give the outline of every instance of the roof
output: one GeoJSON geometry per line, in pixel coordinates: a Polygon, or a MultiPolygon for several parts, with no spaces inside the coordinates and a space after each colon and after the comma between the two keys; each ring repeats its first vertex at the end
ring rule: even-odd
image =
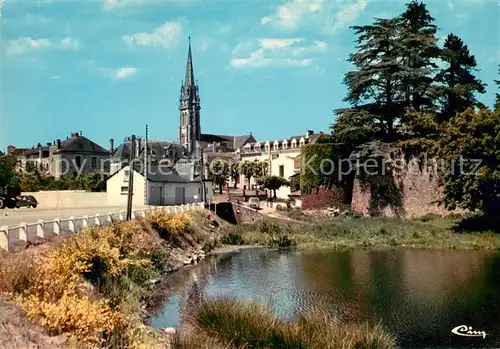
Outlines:
{"type": "MultiPolygon", "coordinates": [[[[54,151],[54,153],[89,153],[107,155],[109,154],[109,151],[87,138],[83,136],[77,135],[79,136],[73,136],[61,142],[61,148],[57,150],[57,145],[55,144],[51,145],[39,146],[34,147],[21,153],[27,155],[35,155],[39,153],[40,147],[43,152],[49,152],[52,148],[54,151]]],[[[15,149],[15,151],[19,149],[15,149]]]]}
{"type": "MultiPolygon", "coordinates": [[[[186,152],[185,148],[181,145],[177,143],[166,141],[157,141],[153,140],[148,142],[148,149],[150,149],[152,155],[158,158],[167,158],[165,152],[169,150],[173,151],[176,158],[179,158],[184,156],[186,152]]],[[[113,153],[112,157],[122,159],[128,159],[131,151],[131,141],[126,141],[119,146],[113,153]]],[[[139,154],[143,154],[144,148],[143,142],[140,146],[139,154]]]]}
{"type": "Polygon", "coordinates": [[[235,136],[227,135],[205,134],[200,134],[200,144],[205,147],[211,143],[225,143],[228,148],[234,150],[241,148],[245,144],[251,142],[256,142],[256,141],[252,134],[246,135],[241,135],[235,136]]]}
{"type": "Polygon", "coordinates": [[[68,139],[61,142],[61,149],[57,149],[56,152],[64,152],[85,153],[100,153],[104,155],[109,154],[109,151],[102,147],[96,143],[83,136],[73,136],[68,139]]]}
{"type": "MultiPolygon", "coordinates": [[[[177,173],[175,169],[169,166],[155,165],[151,165],[148,171],[147,177],[148,181],[155,182],[159,182],[182,183],[187,183],[192,182],[188,178],[184,177],[177,173]]],[[[134,166],[134,170],[143,175],[143,169],[139,164],[138,166],[134,166]]]]}

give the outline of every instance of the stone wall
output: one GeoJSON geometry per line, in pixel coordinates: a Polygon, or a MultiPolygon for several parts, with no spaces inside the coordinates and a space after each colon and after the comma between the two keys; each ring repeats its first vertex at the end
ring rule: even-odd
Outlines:
{"type": "Polygon", "coordinates": [[[92,192],[64,190],[65,191],[50,191],[28,192],[23,192],[22,195],[32,195],[37,199],[39,208],[49,209],[64,208],[82,208],[103,207],[107,206],[106,193],[104,192],[92,192]]]}
{"type": "Polygon", "coordinates": [[[314,189],[310,194],[301,196],[301,206],[303,210],[314,210],[321,209],[329,207],[333,207],[341,209],[344,205],[344,195],[342,190],[334,189],[319,188],[318,190],[314,189]]]}
{"type": "Polygon", "coordinates": [[[237,223],[240,224],[247,224],[252,223],[259,220],[263,218],[263,215],[259,212],[251,208],[241,205],[234,203],[232,204],[237,223]]]}
{"type": "Polygon", "coordinates": [[[365,215],[369,215],[373,212],[380,215],[389,216],[417,217],[430,213],[435,213],[441,215],[445,215],[456,211],[449,211],[443,205],[439,205],[443,198],[444,188],[439,182],[437,161],[433,158],[422,163],[414,159],[405,162],[402,154],[398,160],[400,164],[404,164],[399,171],[394,171],[392,182],[400,199],[392,200],[392,205],[384,204],[377,205],[372,202],[372,188],[362,183],[359,178],[355,178],[352,199],[352,209],[365,215]]]}

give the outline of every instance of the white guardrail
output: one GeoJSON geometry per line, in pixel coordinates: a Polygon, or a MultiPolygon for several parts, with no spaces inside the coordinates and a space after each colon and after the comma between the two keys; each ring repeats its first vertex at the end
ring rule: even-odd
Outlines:
{"type": "MultiPolygon", "coordinates": [[[[7,251],[17,242],[22,243],[26,243],[31,240],[64,234],[73,234],[89,226],[105,226],[124,221],[126,217],[126,211],[103,214],[98,213],[92,216],[72,217],[62,219],[56,218],[49,220],[39,220],[34,223],[21,223],[17,225],[5,226],[0,226],[0,248],[7,251]]],[[[138,210],[132,210],[132,220],[136,217],[145,217],[147,212],[154,212],[177,213],[200,210],[204,210],[204,203],[197,203],[195,204],[190,204],[174,206],[153,206],[138,210]]]]}

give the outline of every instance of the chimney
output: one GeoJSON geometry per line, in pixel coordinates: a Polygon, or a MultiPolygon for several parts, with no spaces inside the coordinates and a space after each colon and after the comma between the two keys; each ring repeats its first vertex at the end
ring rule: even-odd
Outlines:
{"type": "Polygon", "coordinates": [[[307,130],[306,133],[306,138],[308,138],[314,134],[314,131],[312,130],[307,130]]]}
{"type": "Polygon", "coordinates": [[[112,155],[114,151],[114,139],[112,138],[109,140],[110,144],[110,150],[109,150],[112,155]]]}
{"type": "Polygon", "coordinates": [[[12,154],[15,150],[17,148],[13,145],[9,145],[7,148],[7,149],[8,154],[12,154]]]}
{"type": "Polygon", "coordinates": [[[71,134],[71,136],[72,138],[79,137],[79,133],[77,132],[75,132],[71,134]]]}
{"type": "Polygon", "coordinates": [[[57,139],[56,144],[58,150],[61,149],[61,140],[59,139],[57,139]]]}

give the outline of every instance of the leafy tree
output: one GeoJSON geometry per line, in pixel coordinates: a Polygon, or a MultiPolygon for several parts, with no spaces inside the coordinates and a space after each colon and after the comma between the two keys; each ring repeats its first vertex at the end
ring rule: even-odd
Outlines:
{"type": "Polygon", "coordinates": [[[470,108],[451,119],[442,135],[441,148],[441,155],[447,162],[448,166],[445,176],[446,180],[445,189],[445,204],[452,209],[458,206],[464,208],[472,210],[480,210],[488,217],[495,217],[500,211],[500,114],[498,110],[493,112],[484,108],[477,111],[470,108]]]}
{"type": "Polygon", "coordinates": [[[230,169],[229,164],[225,161],[220,159],[216,159],[211,163],[210,168],[211,166],[210,176],[214,183],[219,186],[219,193],[222,194],[223,192],[223,187],[226,183],[228,179],[230,169]]]}
{"type": "Polygon", "coordinates": [[[237,180],[240,175],[240,164],[236,162],[232,162],[230,165],[230,177],[233,179],[234,183],[234,187],[236,190],[237,184],[237,180]]]}
{"type": "Polygon", "coordinates": [[[468,47],[463,43],[462,39],[453,34],[449,34],[445,41],[441,57],[446,65],[437,76],[436,80],[444,84],[439,89],[439,94],[443,100],[442,111],[438,114],[440,121],[446,121],[453,117],[458,113],[464,112],[468,108],[472,106],[482,106],[475,97],[474,93],[485,93],[485,85],[471,73],[476,68],[477,64],[474,56],[470,54],[468,47]]]}
{"type": "Polygon", "coordinates": [[[290,188],[291,192],[294,192],[300,190],[300,176],[301,175],[297,174],[290,177],[290,188]]]}
{"type": "Polygon", "coordinates": [[[249,184],[251,179],[254,175],[254,171],[255,167],[252,162],[248,161],[244,161],[241,165],[240,171],[244,176],[247,180],[249,184]]]}
{"type": "Polygon", "coordinates": [[[104,181],[103,176],[101,173],[97,172],[92,172],[80,176],[77,181],[80,188],[87,191],[96,192],[105,191],[106,182],[104,181]]]}
{"type": "Polygon", "coordinates": [[[273,197],[276,198],[276,190],[283,186],[290,186],[289,182],[285,179],[281,177],[277,176],[266,176],[264,180],[264,188],[268,189],[273,191],[273,197]]]}
{"type": "Polygon", "coordinates": [[[418,111],[425,107],[433,107],[434,97],[429,93],[434,81],[433,72],[437,66],[434,61],[439,55],[440,51],[437,45],[437,40],[435,36],[437,30],[437,26],[433,24],[434,19],[429,12],[424,3],[413,0],[405,5],[407,6],[405,12],[398,17],[399,23],[399,46],[397,47],[400,64],[400,69],[402,73],[402,84],[404,96],[404,103],[406,108],[412,108],[418,111]]]}
{"type": "Polygon", "coordinates": [[[267,175],[268,169],[268,163],[264,161],[260,161],[256,160],[252,163],[253,167],[253,175],[255,179],[259,182],[260,180],[262,183],[261,179],[267,175]]]}
{"type": "Polygon", "coordinates": [[[352,104],[353,108],[341,109],[336,111],[339,118],[337,122],[339,128],[350,133],[375,136],[390,139],[394,138],[394,125],[401,114],[403,106],[400,100],[401,80],[402,73],[398,60],[398,41],[399,21],[394,19],[376,19],[372,25],[352,27],[358,37],[357,44],[358,51],[350,56],[348,60],[357,70],[349,72],[345,75],[344,82],[348,90],[348,95],[344,100],[352,104]]]}

